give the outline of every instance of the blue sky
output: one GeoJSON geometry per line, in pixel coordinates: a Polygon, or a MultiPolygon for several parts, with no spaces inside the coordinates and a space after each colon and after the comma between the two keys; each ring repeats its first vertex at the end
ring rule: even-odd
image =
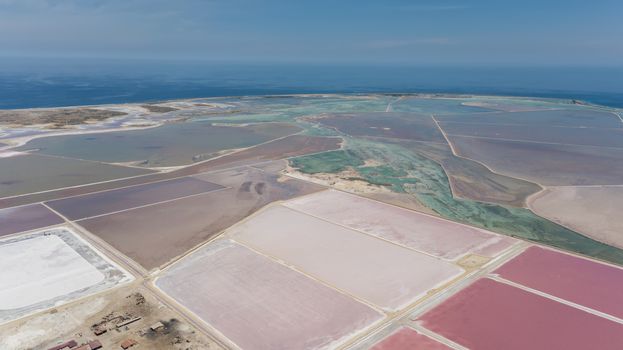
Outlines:
{"type": "Polygon", "coordinates": [[[588,1],[568,0],[427,1],[275,0],[46,0],[0,0],[0,56],[46,56],[193,59],[223,61],[266,62],[368,63],[546,65],[621,65],[623,54],[623,0],[588,1]]]}

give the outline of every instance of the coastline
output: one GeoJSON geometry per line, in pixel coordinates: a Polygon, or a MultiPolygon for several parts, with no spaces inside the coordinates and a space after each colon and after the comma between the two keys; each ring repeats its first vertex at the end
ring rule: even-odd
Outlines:
{"type": "MultiPolygon", "coordinates": [[[[303,97],[314,98],[332,97],[341,98],[385,96],[397,96],[427,99],[473,99],[490,100],[503,99],[569,105],[577,105],[583,108],[594,109],[613,113],[623,122],[621,115],[621,109],[573,99],[539,97],[539,96],[489,95],[441,93],[399,92],[386,93],[382,92],[370,93],[319,93],[248,95],[213,97],[202,97],[126,103],[97,104],[50,107],[34,107],[9,110],[22,111],[60,110],[76,108],[92,108],[97,109],[118,108],[131,110],[147,103],[156,105],[161,104],[225,99],[272,98],[299,98],[303,97]]],[[[116,119],[133,118],[129,112],[125,116],[113,117],[94,123],[82,123],[71,129],[56,129],[50,128],[46,125],[18,126],[0,126],[0,130],[5,129],[30,129],[34,132],[42,132],[34,135],[10,137],[0,140],[0,153],[24,145],[32,140],[46,137],[136,130],[155,128],[163,125],[167,122],[175,119],[160,121],[151,121],[150,125],[126,126],[86,130],[78,127],[87,125],[97,128],[116,119]]],[[[144,115],[140,114],[133,116],[137,119],[154,113],[147,112],[144,115]]],[[[461,104],[471,106],[465,103],[461,104]]],[[[132,119],[127,122],[131,123],[132,119]]]]}

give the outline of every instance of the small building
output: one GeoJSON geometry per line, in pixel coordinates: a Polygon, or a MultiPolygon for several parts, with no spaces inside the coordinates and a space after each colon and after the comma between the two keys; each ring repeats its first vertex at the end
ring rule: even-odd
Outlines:
{"type": "Polygon", "coordinates": [[[70,349],[78,346],[77,342],[75,340],[71,340],[66,342],[55,346],[48,349],[49,350],[57,350],[70,349]]]}
{"type": "Polygon", "coordinates": [[[164,328],[164,324],[162,322],[158,322],[150,326],[150,328],[152,331],[156,331],[162,328],[164,328]]]}
{"type": "Polygon", "coordinates": [[[135,345],[139,343],[133,339],[131,339],[129,338],[123,341],[122,341],[120,345],[122,349],[126,350],[135,345]]]}
{"type": "Polygon", "coordinates": [[[88,343],[88,344],[91,350],[97,350],[102,348],[102,345],[100,341],[98,340],[94,340],[89,342],[88,343]]]}
{"type": "Polygon", "coordinates": [[[105,326],[103,325],[99,325],[92,327],[92,329],[95,335],[98,336],[103,334],[107,332],[107,330],[105,326]]]}
{"type": "Polygon", "coordinates": [[[135,322],[140,320],[142,318],[140,317],[135,317],[127,320],[123,321],[116,326],[116,328],[121,328],[135,322]]]}

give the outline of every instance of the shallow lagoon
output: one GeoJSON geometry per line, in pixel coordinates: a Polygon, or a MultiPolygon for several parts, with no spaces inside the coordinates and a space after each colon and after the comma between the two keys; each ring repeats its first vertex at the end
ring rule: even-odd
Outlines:
{"type": "Polygon", "coordinates": [[[77,186],[90,183],[148,174],[152,171],[146,169],[132,168],[94,162],[34,154],[29,154],[4,158],[0,158],[0,198],[72,186],[77,186]]]}
{"type": "Polygon", "coordinates": [[[288,124],[276,124],[254,125],[241,127],[221,126],[216,126],[209,122],[185,122],[168,124],[155,128],[139,130],[79,135],[59,136],[36,139],[19,148],[25,150],[39,149],[37,152],[45,154],[115,163],[134,162],[141,166],[150,167],[160,167],[184,165],[210,158],[225,150],[247,147],[301,131],[298,127],[288,124]]]}

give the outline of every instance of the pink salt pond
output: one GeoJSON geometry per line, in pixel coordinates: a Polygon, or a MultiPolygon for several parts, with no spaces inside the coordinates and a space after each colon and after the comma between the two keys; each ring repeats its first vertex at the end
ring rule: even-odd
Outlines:
{"type": "Polygon", "coordinates": [[[623,269],[539,247],[530,247],[521,254],[495,271],[500,277],[583,306],[623,319],[623,269]]]}
{"type": "Polygon", "coordinates": [[[428,337],[419,333],[411,328],[404,327],[397,330],[372,347],[371,350],[403,350],[407,349],[412,350],[451,350],[451,348],[428,337]]]}
{"type": "Polygon", "coordinates": [[[4,209],[0,209],[0,236],[2,236],[36,229],[63,223],[63,219],[41,204],[34,204],[4,209]]]}
{"type": "Polygon", "coordinates": [[[334,348],[349,338],[383,318],[381,313],[347,296],[281,264],[239,245],[226,241],[219,241],[205,247],[179,262],[166,272],[156,283],[159,288],[197,315],[242,349],[307,349],[334,348]]]}
{"type": "Polygon", "coordinates": [[[449,282],[463,273],[462,269],[448,262],[386,241],[373,236],[343,227],[282,206],[274,206],[260,212],[248,220],[227,230],[232,238],[268,255],[292,265],[314,277],[391,312],[400,309],[414,302],[431,290],[449,282]]]}
{"type": "Polygon", "coordinates": [[[486,231],[435,217],[334,190],[329,190],[286,202],[284,205],[320,218],[364,232],[441,258],[453,260],[467,253],[474,253],[486,256],[493,257],[513,244],[516,240],[486,231]]]}
{"type": "Polygon", "coordinates": [[[581,310],[509,285],[485,278],[478,281],[454,295],[440,305],[423,315],[420,319],[422,326],[469,349],[485,350],[544,349],[584,350],[588,349],[615,350],[623,349],[623,325],[581,310]]]}
{"type": "Polygon", "coordinates": [[[77,220],[106,214],[129,209],[160,202],[218,190],[225,187],[210,182],[188,177],[143,184],[100,192],[72,197],[46,202],[47,205],[71,220],[77,220]]]}

